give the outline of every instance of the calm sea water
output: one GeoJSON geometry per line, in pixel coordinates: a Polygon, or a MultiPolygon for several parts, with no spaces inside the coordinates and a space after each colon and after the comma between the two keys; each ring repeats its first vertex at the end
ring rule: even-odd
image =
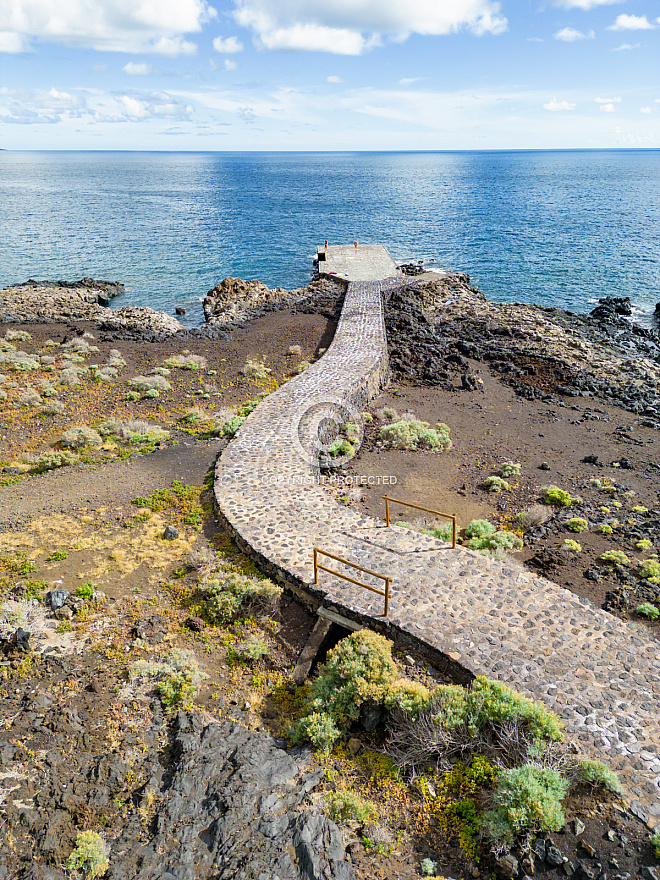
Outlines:
{"type": "Polygon", "coordinates": [[[206,292],[227,275],[259,279],[271,286],[295,287],[305,285],[314,274],[311,259],[318,243],[384,243],[397,261],[424,259],[430,267],[466,271],[492,301],[528,301],[586,312],[600,295],[631,296],[641,321],[648,319],[660,297],[660,151],[581,151],[569,152],[347,153],[198,153],[0,152],[0,286],[35,278],[72,280],[85,276],[123,281],[128,293],[114,305],[146,305],[172,313],[176,305],[187,307],[187,324],[202,324],[201,300],[206,292]]]}

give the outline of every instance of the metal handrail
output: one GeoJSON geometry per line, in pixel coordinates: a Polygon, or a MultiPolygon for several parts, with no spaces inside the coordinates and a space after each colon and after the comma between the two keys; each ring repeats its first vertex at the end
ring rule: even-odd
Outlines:
{"type": "Polygon", "coordinates": [[[388,617],[389,610],[390,588],[392,578],[383,575],[316,547],[313,547],[314,576],[314,584],[318,586],[318,571],[322,570],[335,575],[368,590],[384,597],[384,617],[388,617]],[[385,581],[385,590],[380,590],[370,585],[334,570],[327,567],[318,562],[318,554],[321,554],[353,568],[385,581]]]}
{"type": "Polygon", "coordinates": [[[427,508],[398,499],[391,498],[387,495],[382,496],[385,501],[386,522],[386,526],[390,527],[389,502],[397,503],[406,506],[442,517],[452,520],[452,548],[456,550],[457,524],[457,514],[449,514],[427,508]]]}

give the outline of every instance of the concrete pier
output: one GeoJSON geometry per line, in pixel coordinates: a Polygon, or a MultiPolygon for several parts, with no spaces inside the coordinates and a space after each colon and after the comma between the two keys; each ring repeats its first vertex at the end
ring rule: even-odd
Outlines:
{"type": "Polygon", "coordinates": [[[334,276],[350,281],[373,281],[398,275],[396,264],[384,245],[362,245],[358,243],[357,248],[354,244],[346,245],[333,245],[318,248],[318,271],[320,276],[334,276]]]}

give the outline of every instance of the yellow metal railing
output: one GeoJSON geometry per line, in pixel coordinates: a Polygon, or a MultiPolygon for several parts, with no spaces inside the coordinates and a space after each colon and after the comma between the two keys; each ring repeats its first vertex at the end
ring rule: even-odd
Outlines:
{"type": "Polygon", "coordinates": [[[315,547],[313,549],[314,573],[314,584],[318,585],[318,571],[322,570],[332,574],[384,597],[384,616],[388,617],[389,609],[390,589],[392,578],[378,573],[333,554],[315,547]],[[322,565],[318,560],[319,553],[327,557],[377,578],[384,580],[385,584],[385,589],[381,590],[371,585],[355,579],[347,575],[322,565]]]}
{"type": "Polygon", "coordinates": [[[456,549],[457,525],[457,514],[449,514],[427,508],[401,500],[392,498],[387,495],[382,496],[385,501],[386,525],[388,528],[390,525],[390,519],[389,506],[390,502],[401,504],[408,507],[430,513],[448,519],[452,520],[452,548],[456,549]]]}

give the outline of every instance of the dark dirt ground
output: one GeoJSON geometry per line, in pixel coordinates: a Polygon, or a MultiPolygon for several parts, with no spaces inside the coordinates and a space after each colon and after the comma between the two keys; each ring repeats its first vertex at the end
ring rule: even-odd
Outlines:
{"type": "MultiPolygon", "coordinates": [[[[195,611],[196,572],[187,565],[193,554],[216,548],[238,569],[250,567],[215,523],[204,482],[223,439],[209,438],[209,429],[234,406],[274,386],[330,342],[334,323],[323,316],[278,312],[233,332],[227,341],[196,339],[155,343],[90,339],[101,351],[85,359],[103,364],[110,349],[118,349],[128,364],[114,384],[84,383],[59,393],[65,413],[42,420],[35,409],[15,407],[21,389],[50,374],[10,374],[19,385],[0,406],[1,467],[12,469],[23,453],[44,451],[71,424],[95,424],[108,417],[149,419],[172,432],[154,453],[117,460],[118,450],[100,450],[78,465],[40,475],[0,474],[0,600],[24,597],[30,583],[49,589],[93,582],[108,597],[108,603],[61,620],[33,612],[33,645],[47,649],[38,655],[8,655],[0,664],[0,830],[17,854],[8,878],[21,876],[33,853],[29,819],[3,830],[3,801],[18,797],[29,800],[46,774],[53,751],[70,756],[114,754],[133,764],[97,830],[111,838],[132,818],[149,825],[133,793],[142,786],[140,753],[167,748],[164,742],[144,743],[150,716],[148,697],[126,689],[129,664],[177,646],[191,650],[208,676],[194,700],[204,717],[231,718],[246,726],[282,734],[295,707],[287,679],[315,620],[299,604],[284,598],[274,618],[192,631],[186,622],[195,611]],[[207,369],[194,372],[175,370],[167,377],[174,387],[156,399],[125,400],[127,378],[146,373],[183,349],[208,358],[207,369]],[[168,487],[175,479],[198,488],[199,529],[173,507],[146,516],[130,500],[168,487]],[[270,653],[255,664],[231,663],[231,649],[255,634],[267,642],[270,653]],[[250,381],[239,373],[247,358],[264,360],[272,372],[266,380],[250,381]],[[180,421],[193,405],[205,412],[194,427],[180,421]],[[162,541],[167,523],[180,529],[176,541],[162,541]],[[288,354],[291,345],[301,345],[301,355],[288,354]]],[[[370,407],[389,406],[450,425],[454,448],[443,454],[380,451],[374,447],[376,423],[370,428],[352,473],[396,475],[395,496],[458,514],[461,526],[476,516],[506,521],[537,502],[539,487],[552,482],[586,499],[590,523],[599,507],[621,498],[617,517],[635,518],[631,506],[658,507],[657,440],[652,430],[634,427],[630,413],[593,403],[597,421],[580,410],[525,401],[477,364],[485,391],[450,391],[397,383],[370,407]],[[513,491],[494,496],[478,487],[507,458],[520,462],[522,473],[513,491]],[[587,484],[593,475],[617,483],[617,493],[605,496],[587,484]],[[610,466],[624,455],[633,464],[631,471],[610,466]],[[586,465],[580,459],[596,453],[603,465],[586,465]]],[[[478,865],[461,854],[454,834],[435,841],[415,830],[415,810],[374,787],[345,750],[322,762],[331,787],[346,780],[382,805],[381,820],[393,842],[367,849],[359,826],[343,829],[358,880],[412,880],[420,877],[420,859],[432,855],[440,872],[456,878],[491,877],[496,866],[486,854],[478,865]]],[[[654,864],[645,827],[611,797],[601,802],[580,791],[567,803],[567,819],[578,817],[587,827],[576,837],[573,825],[548,837],[574,865],[583,864],[583,877],[641,876],[641,866],[654,864]]],[[[627,549],[633,559],[642,556],[617,535],[610,539],[591,530],[578,536],[552,524],[548,535],[517,555],[523,562],[574,537],[584,546],[579,561],[565,560],[543,573],[599,604],[622,583],[612,575],[597,583],[581,576],[605,548],[627,549]]],[[[63,865],[86,818],[85,809],[72,812],[53,851],[36,853],[37,862],[63,865]]],[[[42,351],[46,339],[60,340],[87,327],[27,326],[34,339],[17,345],[27,352],[42,351]]],[[[425,658],[397,658],[403,673],[430,684],[441,679],[425,658]]],[[[379,491],[367,491],[357,505],[376,516],[384,515],[379,491]]],[[[382,744],[382,738],[354,730],[358,756],[382,744]]],[[[537,876],[562,877],[566,871],[536,860],[532,869],[537,876]]],[[[570,515],[584,516],[583,507],[571,509],[570,515]]]]}

